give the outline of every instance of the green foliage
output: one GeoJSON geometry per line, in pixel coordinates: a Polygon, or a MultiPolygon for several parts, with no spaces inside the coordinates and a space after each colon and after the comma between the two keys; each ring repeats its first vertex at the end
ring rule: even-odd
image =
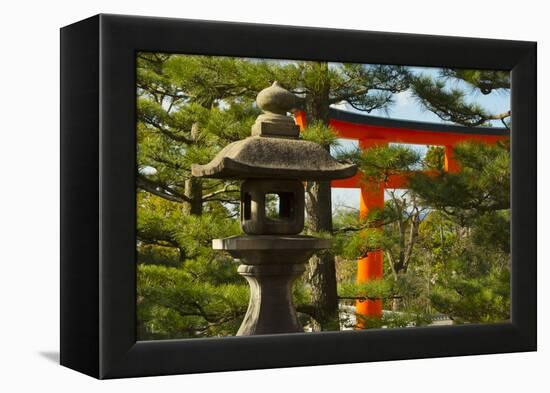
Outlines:
{"type": "Polygon", "coordinates": [[[361,283],[351,282],[341,283],[338,287],[338,293],[341,298],[361,298],[361,300],[368,299],[374,299],[379,298],[383,299],[395,296],[395,284],[393,280],[383,279],[376,280],[372,280],[368,282],[361,283]]]}
{"type": "Polygon", "coordinates": [[[244,99],[253,100],[258,92],[274,80],[269,62],[259,62],[253,63],[244,59],[228,57],[194,56],[171,56],[165,65],[167,77],[185,91],[190,100],[208,108],[219,103],[223,99],[244,99]]]}
{"type": "Polygon", "coordinates": [[[435,266],[445,262],[450,256],[454,246],[459,239],[461,234],[459,231],[460,227],[456,225],[451,216],[437,210],[429,212],[419,226],[420,238],[420,248],[425,251],[430,258],[430,262],[435,266]]]}
{"type": "Polygon", "coordinates": [[[460,162],[461,172],[433,177],[423,176],[415,177],[411,182],[411,188],[422,198],[423,203],[435,209],[423,221],[420,227],[421,241],[419,247],[429,258],[431,276],[429,299],[432,307],[438,311],[448,315],[457,323],[471,323],[494,322],[508,320],[510,313],[510,270],[509,265],[510,244],[509,153],[506,143],[493,146],[471,143],[456,146],[455,157],[460,162]]]}
{"type": "Polygon", "coordinates": [[[369,252],[381,249],[388,245],[387,238],[385,237],[383,232],[376,228],[365,228],[357,231],[348,231],[335,235],[333,238],[332,252],[346,259],[356,259],[367,254],[369,252]]]}
{"type": "Polygon", "coordinates": [[[199,216],[188,215],[182,209],[178,209],[176,204],[153,195],[142,193],[138,193],[138,207],[139,211],[137,223],[138,237],[145,242],[152,240],[163,241],[167,244],[180,248],[188,257],[193,258],[203,254],[212,255],[211,242],[212,238],[226,237],[240,233],[240,226],[236,220],[227,221],[225,215],[218,212],[209,212],[199,216]]]}
{"type": "Polygon", "coordinates": [[[387,180],[390,175],[412,170],[420,162],[420,157],[418,153],[403,145],[390,145],[370,148],[363,152],[359,158],[358,162],[359,168],[367,179],[377,179],[381,181],[387,180]]]}
{"type": "Polygon", "coordinates": [[[510,272],[508,268],[492,264],[482,269],[472,263],[471,254],[466,258],[449,261],[434,287],[430,297],[433,306],[441,312],[451,316],[456,323],[473,322],[477,323],[498,322],[507,321],[510,317],[510,272]]]}
{"type": "Polygon", "coordinates": [[[301,138],[305,140],[317,143],[324,147],[337,146],[337,136],[335,131],[333,128],[325,126],[322,122],[318,121],[312,124],[307,126],[301,133],[301,138]]]}
{"type": "Polygon", "coordinates": [[[377,109],[387,109],[393,102],[393,94],[404,91],[409,87],[411,75],[407,67],[402,66],[382,65],[366,65],[346,63],[334,68],[338,70],[339,78],[335,80],[331,80],[331,85],[335,87],[331,93],[334,102],[340,102],[344,101],[357,110],[368,112],[377,109]]]}
{"type": "Polygon", "coordinates": [[[474,103],[467,102],[465,98],[466,94],[463,90],[457,88],[447,89],[445,81],[441,80],[435,80],[429,76],[419,76],[413,79],[412,89],[416,97],[421,105],[441,118],[442,120],[469,126],[476,126],[484,124],[492,116],[481,106],[474,103]]]}
{"type": "Polygon", "coordinates": [[[431,170],[436,170],[443,171],[445,164],[445,148],[441,146],[429,146],[427,150],[426,154],[423,160],[423,165],[426,169],[431,170]]]}
{"type": "Polygon", "coordinates": [[[473,243],[481,247],[486,247],[495,251],[499,251],[505,254],[510,254],[510,238],[511,234],[510,229],[510,210],[498,210],[500,211],[485,212],[477,217],[474,221],[473,226],[472,239],[473,243]]]}
{"type": "Polygon", "coordinates": [[[146,265],[138,265],[137,285],[138,307],[138,329],[140,333],[140,339],[155,339],[199,337],[223,335],[234,335],[246,310],[248,299],[248,286],[242,282],[238,284],[220,284],[216,285],[197,279],[191,274],[181,269],[162,266],[146,265]]]}
{"type": "Polygon", "coordinates": [[[510,209],[510,171],[508,146],[502,144],[496,145],[491,145],[469,142],[458,145],[455,149],[455,157],[459,163],[461,170],[456,173],[443,173],[439,176],[435,177],[419,173],[411,179],[409,186],[416,193],[421,196],[424,204],[457,216],[464,220],[473,218],[484,212],[510,209]]]}
{"type": "Polygon", "coordinates": [[[177,267],[181,265],[181,255],[178,249],[171,246],[163,246],[159,244],[148,244],[147,242],[139,241],[138,240],[139,256],[140,263],[148,265],[161,265],[173,267],[177,267]]]}
{"type": "Polygon", "coordinates": [[[473,87],[480,90],[485,95],[489,94],[494,90],[510,89],[510,73],[505,71],[483,70],[450,69],[443,69],[441,73],[443,77],[450,79],[456,79],[464,81],[473,87]]]}
{"type": "MultiPolygon", "coordinates": [[[[368,300],[382,299],[384,303],[388,304],[395,299],[401,300],[405,297],[415,296],[413,292],[408,288],[403,280],[396,281],[391,279],[380,279],[362,283],[349,282],[341,283],[338,287],[338,296],[348,302],[354,299],[360,302],[368,300]]],[[[430,314],[413,305],[409,305],[406,311],[402,311],[396,312],[392,311],[383,313],[381,318],[375,317],[370,317],[356,313],[355,316],[356,321],[353,325],[349,324],[346,327],[366,329],[381,328],[393,328],[402,327],[421,326],[429,324],[432,320],[430,314]]]]}
{"type": "Polygon", "coordinates": [[[359,327],[362,329],[389,328],[396,328],[415,327],[428,325],[432,320],[429,314],[419,314],[407,312],[387,312],[382,314],[382,318],[374,317],[370,317],[359,314],[356,313],[357,325],[352,326],[356,328],[359,327]]]}

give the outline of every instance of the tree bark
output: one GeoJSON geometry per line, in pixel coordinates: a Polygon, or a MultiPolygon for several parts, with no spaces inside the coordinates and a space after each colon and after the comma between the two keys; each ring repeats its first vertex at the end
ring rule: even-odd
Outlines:
{"type": "MultiPolygon", "coordinates": [[[[189,198],[189,203],[186,207],[186,212],[191,215],[201,215],[203,210],[203,198],[202,179],[193,177],[193,176],[185,181],[185,188],[184,192],[186,197],[189,198]]],[[[194,143],[198,143],[199,138],[200,134],[200,126],[198,122],[194,122],[191,128],[190,137],[194,143]]]]}
{"type": "MultiPolygon", "coordinates": [[[[338,330],[338,305],[335,262],[334,256],[329,253],[322,253],[312,257],[309,262],[308,280],[311,286],[312,304],[314,308],[314,322],[313,331],[330,330],[338,330]]],[[[319,182],[308,182],[306,188],[306,209],[311,231],[332,233],[332,213],[331,188],[329,180],[319,182]]],[[[330,84],[328,76],[328,63],[318,63],[312,66],[318,68],[311,71],[320,75],[315,86],[310,86],[306,95],[305,100],[307,119],[307,125],[316,122],[321,122],[328,126],[329,122],[329,100],[330,84]]],[[[326,150],[330,148],[325,145],[326,150]]]]}
{"type": "MultiPolygon", "coordinates": [[[[308,280],[311,286],[311,303],[314,308],[314,316],[315,322],[313,327],[314,331],[330,330],[337,329],[338,315],[338,305],[335,264],[335,259],[333,255],[329,253],[321,253],[310,258],[309,263],[309,267],[308,280]]],[[[308,182],[307,187],[307,200],[306,207],[311,229],[316,232],[326,232],[330,233],[332,230],[331,195],[330,181],[322,182],[308,182]]]]}
{"type": "Polygon", "coordinates": [[[201,215],[203,208],[203,202],[202,198],[203,194],[202,189],[202,180],[195,177],[191,177],[185,181],[185,196],[189,198],[190,202],[185,204],[186,213],[193,215],[201,215]]]}

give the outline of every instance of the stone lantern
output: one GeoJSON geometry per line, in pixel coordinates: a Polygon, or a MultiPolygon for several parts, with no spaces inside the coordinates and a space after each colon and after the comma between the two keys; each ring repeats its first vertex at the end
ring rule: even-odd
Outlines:
{"type": "Polygon", "coordinates": [[[303,332],[292,302],[292,284],[305,270],[305,264],[314,252],[330,247],[330,240],[309,236],[299,235],[304,226],[305,191],[303,182],[309,180],[331,180],[355,176],[357,169],[355,165],[338,163],[321,145],[299,139],[299,128],[287,113],[295,107],[298,98],[276,83],[258,93],[256,103],[265,112],[259,116],[252,128],[250,137],[230,144],[220,151],[212,161],[205,165],[192,165],[192,175],[198,177],[242,179],[240,212],[241,226],[246,235],[213,240],[213,248],[226,251],[241,262],[237,272],[249,282],[251,292],[248,309],[237,335],[248,335],[303,332]],[[276,211],[268,210],[268,201],[276,201],[276,211]]]}

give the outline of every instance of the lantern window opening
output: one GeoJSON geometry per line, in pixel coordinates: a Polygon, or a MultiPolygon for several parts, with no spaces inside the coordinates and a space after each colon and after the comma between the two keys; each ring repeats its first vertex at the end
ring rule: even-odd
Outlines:
{"type": "Polygon", "coordinates": [[[294,202],[296,197],[294,192],[276,192],[270,191],[265,193],[264,197],[265,215],[266,219],[272,221],[288,221],[294,219],[295,211],[295,204],[294,202]]]}

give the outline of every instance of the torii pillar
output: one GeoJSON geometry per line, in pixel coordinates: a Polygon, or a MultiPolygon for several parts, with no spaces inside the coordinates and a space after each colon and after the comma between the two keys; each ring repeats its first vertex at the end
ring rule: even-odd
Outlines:
{"type": "MultiPolygon", "coordinates": [[[[384,194],[385,188],[383,183],[367,182],[360,182],[360,219],[366,219],[370,212],[384,208],[384,194]]],[[[383,250],[379,250],[371,251],[357,260],[357,274],[356,279],[358,283],[362,283],[383,278],[383,250]]],[[[381,317],[382,313],[382,299],[356,300],[356,312],[367,317],[381,317]]],[[[380,139],[363,139],[359,141],[359,147],[364,151],[373,147],[387,146],[387,141],[380,139]]],[[[381,226],[377,230],[383,230],[381,226]]]]}

